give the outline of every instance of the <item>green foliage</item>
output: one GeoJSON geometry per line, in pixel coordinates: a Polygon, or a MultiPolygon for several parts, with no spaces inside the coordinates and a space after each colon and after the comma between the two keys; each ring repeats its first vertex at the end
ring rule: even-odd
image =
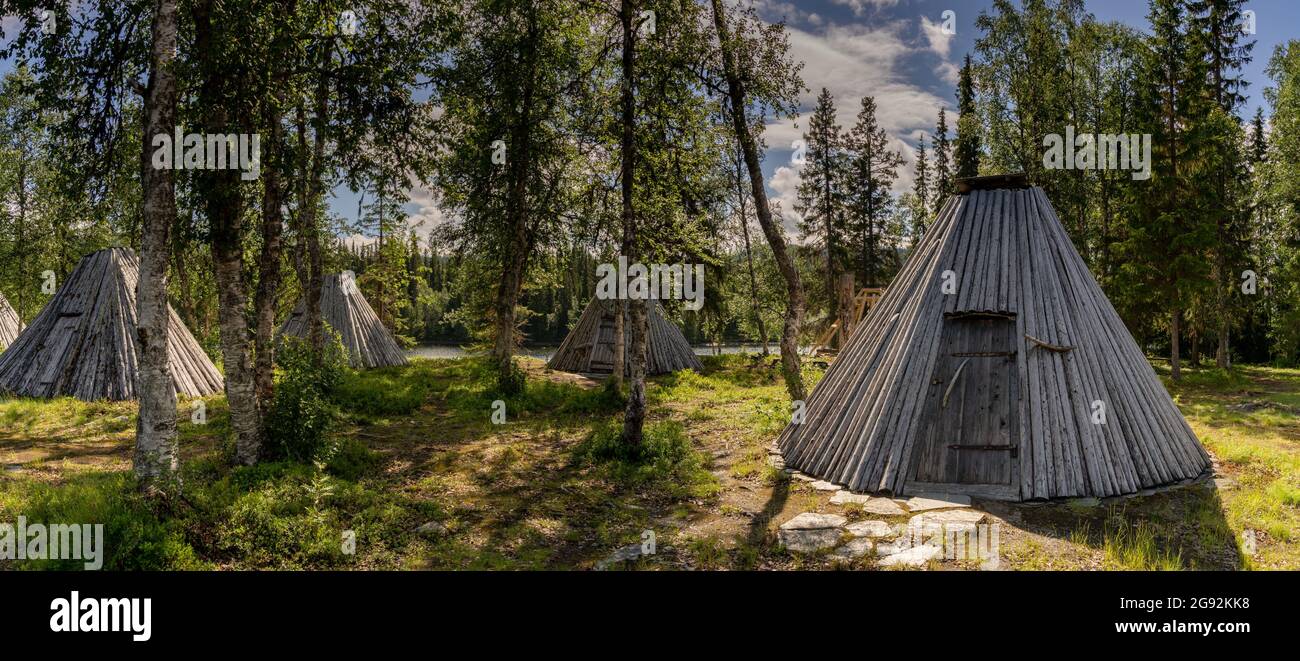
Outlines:
{"type": "MultiPolygon", "coordinates": [[[[11,522],[20,514],[30,523],[63,524],[100,524],[104,526],[103,570],[116,571],[173,569],[210,569],[211,565],[198,557],[187,541],[185,524],[136,492],[134,480],[128,472],[79,475],[61,484],[27,481],[11,481],[0,492],[0,512],[18,513],[0,518],[11,522]]],[[[46,560],[29,562],[15,566],[36,569],[83,570],[85,560],[46,560]]]]}
{"type": "Polygon", "coordinates": [[[505,396],[515,396],[525,391],[527,380],[526,374],[513,359],[508,359],[504,369],[498,371],[495,387],[497,392],[505,396]]]}
{"type": "Polygon", "coordinates": [[[1134,523],[1117,512],[1105,521],[1102,547],[1107,568],[1115,569],[1153,571],[1151,570],[1174,571],[1183,569],[1182,549],[1169,549],[1167,544],[1157,537],[1157,527],[1143,521],[1134,523]]]}
{"type": "Polygon", "coordinates": [[[608,471],[612,478],[626,485],[633,486],[651,485],[666,489],[670,494],[703,497],[716,495],[718,488],[717,479],[707,470],[704,456],[696,450],[680,422],[666,421],[647,425],[641,445],[632,446],[622,441],[622,424],[612,423],[601,426],[573,450],[575,459],[589,464],[601,466],[608,471]]]}
{"type": "Polygon", "coordinates": [[[348,372],[333,391],[332,398],[343,410],[352,413],[375,417],[410,415],[428,402],[434,391],[428,362],[420,361],[409,367],[395,367],[348,372]]]}
{"type": "Polygon", "coordinates": [[[266,435],[263,450],[268,459],[307,462],[327,460],[334,449],[330,434],[336,415],[336,408],[331,396],[349,373],[346,351],[335,334],[322,356],[315,356],[307,339],[285,337],[278,353],[274,397],[265,416],[266,435]]]}

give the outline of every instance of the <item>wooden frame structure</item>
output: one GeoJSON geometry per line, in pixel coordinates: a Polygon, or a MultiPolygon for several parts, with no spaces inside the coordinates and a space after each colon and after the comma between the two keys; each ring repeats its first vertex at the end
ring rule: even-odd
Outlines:
{"type": "MultiPolygon", "coordinates": [[[[323,276],[321,293],[321,315],[324,322],[338,333],[344,347],[348,353],[351,366],[358,369],[408,365],[405,353],[357,287],[354,275],[350,270],[342,273],[323,276]]],[[[299,301],[293,312],[283,325],[279,334],[303,338],[308,338],[310,330],[306,317],[306,299],[299,301]]]]}
{"type": "MultiPolygon", "coordinates": [[[[85,256],[34,321],[0,357],[0,392],[21,396],[44,398],[69,396],[88,401],[136,399],[138,377],[136,295],[139,265],[136,255],[128,248],[110,248],[85,256]]],[[[221,375],[173,309],[169,308],[169,364],[178,394],[204,397],[221,392],[224,384],[221,375]]]]}
{"type": "MultiPolygon", "coordinates": [[[[852,314],[849,318],[854,322],[847,328],[847,335],[851,336],[853,330],[863,319],[865,314],[883,297],[886,288],[861,288],[854,296],[852,300],[852,314]]],[[[841,347],[848,343],[842,328],[843,322],[843,314],[841,318],[837,319],[818,336],[809,351],[810,356],[835,352],[830,348],[831,343],[838,338],[841,347]]]]}
{"type": "Polygon", "coordinates": [[[778,440],[788,466],[858,491],[909,494],[924,492],[964,493],[989,498],[1015,500],[1117,495],[1197,477],[1210,467],[1209,457],[1077,252],[1042,190],[1012,176],[960,182],[966,193],[951,196],[890,287],[810,395],[802,423],[788,425],[778,440]]]}
{"type": "Polygon", "coordinates": [[[2,352],[17,339],[23,328],[21,321],[17,314],[2,293],[0,293],[0,352],[2,352]]]}
{"type": "MultiPolygon", "coordinates": [[[[547,364],[550,369],[579,373],[609,374],[613,372],[614,328],[618,301],[593,298],[575,325],[547,364]]],[[[703,365],[678,327],[667,319],[658,300],[649,300],[647,304],[647,373],[652,375],[669,373],[683,369],[703,370],[703,365]]]]}

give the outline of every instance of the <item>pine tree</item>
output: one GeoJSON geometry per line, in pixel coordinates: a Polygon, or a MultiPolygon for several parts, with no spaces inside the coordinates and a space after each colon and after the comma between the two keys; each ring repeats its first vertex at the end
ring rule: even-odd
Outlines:
{"type": "Polygon", "coordinates": [[[1244,0],[1196,0],[1188,4],[1195,50],[1204,60],[1205,77],[1204,84],[1217,107],[1225,116],[1203,126],[1209,133],[1204,137],[1210,145],[1207,154],[1218,161],[1218,167],[1209,178],[1209,189],[1214,195],[1216,234],[1213,251],[1213,272],[1214,294],[1210,303],[1217,326],[1218,343],[1215,362],[1221,369],[1229,366],[1230,320],[1235,314],[1231,293],[1234,284],[1229,265],[1244,259],[1248,251],[1246,230],[1241,226],[1245,221],[1244,181],[1239,178],[1244,169],[1245,154],[1237,148],[1235,110],[1246,100],[1242,92],[1248,84],[1239,70],[1250,62],[1254,41],[1247,41],[1241,28],[1244,0]]]}
{"type": "Polygon", "coordinates": [[[913,192],[915,198],[918,203],[912,211],[913,239],[918,239],[922,236],[932,217],[932,212],[929,207],[930,195],[929,168],[924,133],[919,140],[916,159],[913,192]]]}
{"type": "Polygon", "coordinates": [[[1300,40],[1292,40],[1276,47],[1265,69],[1273,84],[1265,91],[1271,110],[1267,150],[1263,146],[1262,119],[1258,131],[1260,137],[1252,151],[1264,155],[1256,180],[1260,189],[1260,211],[1265,214],[1270,235],[1269,248],[1270,349],[1274,359],[1285,364],[1300,364],[1300,214],[1295,213],[1300,206],[1300,74],[1300,40]]]}
{"type": "Polygon", "coordinates": [[[1188,5],[1194,35],[1206,61],[1207,84],[1216,104],[1228,112],[1234,112],[1246,99],[1243,93],[1249,83],[1239,71],[1251,61],[1255,41],[1246,41],[1246,36],[1242,29],[1244,0],[1192,0],[1188,5]]]}
{"type": "Polygon", "coordinates": [[[1267,160],[1268,148],[1264,125],[1263,105],[1257,108],[1251,123],[1250,144],[1250,160],[1252,168],[1255,168],[1267,160]]]}
{"type": "Polygon", "coordinates": [[[893,210],[892,185],[897,176],[897,169],[902,163],[902,155],[889,149],[890,137],[876,118],[876,103],[873,97],[863,97],[855,126],[849,132],[845,140],[849,155],[849,171],[852,178],[847,200],[848,228],[856,234],[856,250],[859,256],[859,274],[865,286],[877,286],[881,281],[880,259],[883,253],[892,251],[900,238],[887,226],[893,210]]]}
{"type": "Polygon", "coordinates": [[[844,167],[843,138],[841,127],[836,123],[834,101],[830,91],[823,87],[805,133],[806,162],[801,172],[801,182],[798,188],[798,204],[796,208],[802,215],[801,226],[805,236],[816,240],[825,252],[825,269],[829,317],[838,318],[838,302],[835,295],[836,284],[843,267],[844,199],[842,187],[844,167]]]}
{"type": "Polygon", "coordinates": [[[953,192],[953,174],[952,151],[948,131],[945,109],[940,108],[936,128],[934,143],[935,175],[933,197],[934,201],[931,208],[936,210],[940,207],[947,196],[953,192]]]}
{"type": "Polygon", "coordinates": [[[975,95],[971,57],[968,53],[960,70],[957,95],[958,107],[957,133],[955,149],[955,159],[956,177],[961,178],[978,176],[981,149],[978,117],[975,108],[975,95]]]}
{"type": "Polygon", "coordinates": [[[1214,241],[1214,221],[1208,216],[1195,169],[1203,157],[1203,138],[1194,129],[1204,125],[1204,77],[1187,35],[1187,23],[1181,0],[1152,0],[1149,18],[1152,28],[1140,65],[1142,79],[1148,81],[1133,109],[1138,130],[1152,133],[1152,175],[1144,185],[1129,189],[1131,216],[1123,273],[1131,280],[1130,293],[1149,307],[1161,306],[1168,312],[1171,376],[1177,381],[1181,375],[1180,343],[1189,311],[1204,292],[1209,273],[1206,256],[1214,241]]]}

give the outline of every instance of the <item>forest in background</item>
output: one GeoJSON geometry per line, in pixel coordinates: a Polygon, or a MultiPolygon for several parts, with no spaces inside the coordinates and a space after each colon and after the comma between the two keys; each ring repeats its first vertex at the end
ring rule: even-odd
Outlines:
{"type": "MultiPolygon", "coordinates": [[[[524,377],[512,360],[519,343],[559,340],[591,297],[597,264],[615,260],[706,264],[706,305],[697,313],[675,311],[692,341],[764,340],[779,345],[791,399],[805,397],[796,348],[838,314],[832,283],[851,272],[859,286],[885,285],[960,176],[1021,172],[1044,187],[1077,247],[1132,331],[1148,350],[1169,356],[1174,380],[1183,363],[1250,361],[1295,365],[1300,359],[1300,41],[1257,55],[1243,25],[1243,0],[1150,0],[1146,30],[1095,21],[1080,0],[999,0],[978,19],[976,49],[963,64],[952,116],[942,109],[918,160],[906,165],[877,122],[875,101],[867,96],[849,128],[837,125],[833,95],[823,89],[805,126],[796,236],[786,236],[762,177],[763,127],[795,115],[804,86],[784,24],[764,22],[752,6],[663,0],[410,3],[400,0],[242,3],[238,10],[212,0],[100,1],[75,15],[27,0],[2,0],[0,13],[24,17],[3,43],[14,68],[0,87],[0,286],[26,321],[49,299],[43,283],[65,279],[79,258],[95,249],[126,244],[142,254],[141,309],[156,310],[163,292],[209,352],[223,364],[240,462],[256,462],[265,411],[274,397],[275,327],[301,297],[314,302],[323,274],[349,268],[385,324],[408,343],[455,340],[491,350],[503,391],[519,390],[524,377]],[[258,134],[263,144],[261,177],[248,182],[233,170],[151,168],[145,139],[177,128],[211,133],[258,134]],[[1078,133],[1151,134],[1153,177],[1135,181],[1127,171],[1045,168],[1042,138],[1071,128],[1078,133]],[[416,184],[432,189],[448,219],[424,239],[409,228],[404,207],[416,184]],[[1246,91],[1240,67],[1256,55],[1269,58],[1268,114],[1239,117],[1246,91]],[[364,195],[356,224],[329,214],[326,193],[343,185],[364,195]],[[895,196],[892,185],[901,167],[915,168],[915,190],[895,196]],[[1241,288],[1247,270],[1259,276],[1255,295],[1241,288]]],[[[619,320],[633,331],[616,349],[614,388],[621,390],[628,360],[626,438],[635,447],[644,414],[644,304],[632,300],[619,320]]],[[[324,345],[319,309],[307,305],[318,355],[324,345]]],[[[140,423],[167,407],[145,394],[140,423]]],[[[151,346],[145,343],[141,373],[151,379],[151,346]]]]}
{"type": "MultiPolygon", "coordinates": [[[[1021,171],[1044,187],[1083,256],[1136,336],[1167,355],[1171,322],[1177,315],[1186,358],[1214,360],[1221,344],[1241,361],[1295,364],[1300,357],[1296,212],[1296,57],[1290,46],[1268,54],[1252,54],[1250,36],[1240,31],[1242,2],[1153,2],[1147,30],[1093,20],[1080,1],[1000,3],[980,18],[976,52],[965,58],[951,115],[942,110],[932,133],[917,145],[918,159],[906,164],[876,124],[874,101],[866,99],[854,127],[836,126],[834,98],[823,89],[805,127],[807,154],[800,190],[800,244],[794,252],[810,302],[806,336],[837,315],[828,287],[839,272],[854,272],[860,286],[884,286],[958,177],[1021,171]],[[1069,125],[1078,133],[1153,133],[1156,176],[1135,182],[1124,171],[1046,170],[1039,137],[1069,125]],[[1255,55],[1268,58],[1272,86],[1263,93],[1271,112],[1238,117],[1246,92],[1239,68],[1255,55]],[[890,189],[902,167],[914,169],[914,191],[900,196],[890,189]],[[1240,274],[1250,268],[1262,277],[1258,296],[1240,294],[1240,274]]],[[[70,136],[60,134],[59,111],[40,104],[33,70],[23,64],[5,78],[0,94],[4,158],[0,161],[0,283],[23,319],[30,320],[49,297],[39,288],[46,270],[64,279],[82,255],[113,244],[139,247],[139,183],[127,131],[92,163],[69,163],[70,136]]],[[[497,258],[456,219],[451,228],[409,230],[403,188],[373,165],[367,170],[328,172],[331,186],[347,179],[369,194],[355,224],[327,217],[326,237],[365,236],[366,242],[326,241],[325,271],[351,268],[386,324],[409,343],[470,343],[490,330],[484,287],[497,258]]],[[[717,90],[683,90],[696,98],[691,128],[704,137],[678,183],[682,216],[695,226],[679,256],[708,264],[706,308],[698,313],[673,310],[692,343],[774,340],[781,322],[783,291],[780,273],[757,225],[717,90]]],[[[581,159],[544,240],[538,240],[521,296],[520,333],[530,343],[553,344],[561,340],[594,292],[595,266],[615,253],[614,164],[573,153],[554,154],[557,163],[581,159]]],[[[200,274],[211,260],[201,210],[182,198],[173,251],[171,299],[207,350],[219,356],[216,287],[200,274]]],[[[594,99],[564,110],[555,138],[576,149],[609,149],[611,136],[592,131],[602,120],[594,99]]],[[[467,23],[458,35],[467,56],[517,57],[467,23]]],[[[556,76],[584,74],[594,96],[601,72],[572,59],[538,62],[556,76]]],[[[128,95],[111,108],[123,125],[139,122],[140,103],[128,95]]],[[[591,58],[613,52],[593,29],[575,46],[591,58]]],[[[575,20],[585,15],[561,3],[538,3],[538,11],[575,20]]],[[[446,94],[472,100],[472,89],[433,85],[431,104],[446,94]]],[[[298,299],[291,278],[278,298],[281,315],[298,299]]],[[[785,76],[797,86],[798,63],[772,61],[785,76]]],[[[444,182],[451,200],[461,182],[444,182]]],[[[705,63],[717,53],[700,51],[693,55],[705,63]]]]}
{"type": "MultiPolygon", "coordinates": [[[[952,119],[942,110],[932,134],[918,143],[918,159],[907,165],[876,122],[874,100],[865,98],[854,127],[836,126],[835,99],[824,89],[806,123],[797,259],[810,303],[805,335],[838,316],[830,285],[841,272],[853,272],[860,287],[885,285],[959,177],[1022,171],[1046,190],[1077,247],[1134,333],[1164,355],[1176,320],[1184,357],[1294,364],[1300,357],[1296,212],[1296,48],[1266,54],[1273,86],[1264,91],[1271,115],[1237,116],[1247,93],[1240,71],[1254,44],[1241,29],[1243,1],[1155,1],[1146,31],[1094,20],[1080,1],[999,2],[979,19],[980,39],[962,67],[952,119]],[[1069,126],[1079,133],[1152,133],[1155,155],[1152,181],[1133,181],[1124,170],[1044,169],[1040,137],[1069,126]],[[901,196],[891,190],[897,171],[914,167],[914,190],[901,196]],[[1239,291],[1247,268],[1262,278],[1258,296],[1239,291]]],[[[439,173],[438,163],[389,174],[379,159],[364,165],[329,164],[323,185],[349,184],[365,193],[357,224],[328,216],[325,237],[365,236],[366,242],[325,241],[325,272],[351,268],[384,323],[408,344],[469,343],[490,333],[488,288],[500,260],[464,198],[478,173],[439,173]],[[451,225],[409,230],[402,177],[422,173],[449,202],[451,225]]],[[[103,246],[139,246],[139,179],[127,130],[82,163],[69,163],[80,136],[61,134],[60,111],[38,102],[41,92],[27,64],[5,77],[0,96],[4,159],[0,163],[0,286],[26,321],[49,299],[39,288],[45,270],[65,278],[79,258],[103,246]]],[[[558,95],[583,89],[551,107],[554,154],[540,154],[569,178],[556,181],[546,223],[533,230],[533,251],[520,299],[520,337],[534,344],[558,343],[594,293],[595,267],[617,252],[616,167],[596,156],[614,149],[600,96],[611,94],[611,40],[592,17],[562,3],[537,3],[537,12],[559,22],[549,28],[569,50],[539,62],[558,95]]],[[[695,141],[669,151],[676,178],[657,194],[681,232],[671,257],[708,264],[706,306],[699,313],[675,311],[692,342],[773,341],[784,306],[780,272],[758,228],[719,93],[703,85],[679,90],[690,99],[668,130],[693,130],[695,141]]],[[[216,285],[197,274],[211,261],[202,210],[181,196],[181,218],[173,238],[172,297],[187,324],[213,356],[219,355],[216,285]]],[[[517,57],[518,43],[495,43],[486,31],[500,5],[485,2],[479,22],[456,26],[460,49],[431,49],[484,62],[517,57]]],[[[494,111],[465,74],[424,82],[434,103],[478,113],[494,111]]],[[[680,66],[707,65],[715,51],[672,52],[691,43],[684,33],[659,56],[680,66]]],[[[798,90],[798,63],[778,60],[754,63],[772,67],[789,104],[798,90]]],[[[125,127],[139,122],[139,100],[124,96],[105,108],[125,127]]],[[[291,277],[277,299],[281,318],[298,297],[291,277]]],[[[408,135],[406,149],[439,144],[430,133],[408,135]]],[[[655,27],[708,17],[667,15],[655,27]]],[[[749,29],[782,32],[749,14],[749,29]]],[[[453,111],[427,127],[456,120],[453,111]]]]}

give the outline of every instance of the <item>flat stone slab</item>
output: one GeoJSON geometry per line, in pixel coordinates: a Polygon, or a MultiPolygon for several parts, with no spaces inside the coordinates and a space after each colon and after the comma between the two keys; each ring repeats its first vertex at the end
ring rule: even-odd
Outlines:
{"type": "Polygon", "coordinates": [[[847,523],[847,519],[841,515],[806,512],[798,515],[780,525],[780,530],[804,530],[827,529],[837,529],[842,527],[847,523]]]}
{"type": "Polygon", "coordinates": [[[842,505],[847,504],[865,504],[871,500],[870,495],[860,494],[855,494],[846,490],[839,490],[830,498],[830,503],[842,505]]]}
{"type": "Polygon", "coordinates": [[[895,527],[883,521],[873,520],[855,522],[855,523],[847,525],[846,530],[856,538],[877,538],[892,537],[898,533],[895,527]]]}
{"type": "Polygon", "coordinates": [[[784,459],[779,455],[769,455],[767,459],[769,465],[777,469],[785,469],[785,464],[784,459]]]}
{"type": "Polygon", "coordinates": [[[430,521],[418,527],[415,532],[426,537],[437,537],[445,534],[450,531],[445,524],[437,521],[430,521]]]}
{"type": "Polygon", "coordinates": [[[909,525],[918,526],[929,524],[976,524],[984,519],[986,513],[965,509],[957,510],[931,511],[913,516],[909,521],[909,525]]]}
{"type": "Polygon", "coordinates": [[[906,514],[906,510],[892,500],[887,498],[872,498],[862,506],[863,511],[868,513],[886,516],[900,516],[906,514]]]}
{"type": "Polygon", "coordinates": [[[845,560],[856,559],[874,553],[873,542],[871,539],[863,538],[856,538],[841,546],[831,553],[832,557],[845,560]]]}
{"type": "Polygon", "coordinates": [[[794,469],[786,468],[785,470],[790,476],[796,480],[804,482],[812,482],[817,480],[814,478],[794,469]]]}
{"type": "Polygon", "coordinates": [[[924,545],[912,547],[895,552],[880,559],[879,564],[886,567],[893,566],[920,567],[925,565],[931,560],[941,555],[942,549],[937,546],[924,545]]]}
{"type": "Polygon", "coordinates": [[[600,571],[606,570],[613,565],[630,561],[639,558],[642,554],[642,545],[638,543],[634,543],[620,548],[608,557],[596,564],[595,569],[600,571]]]}
{"type": "Polygon", "coordinates": [[[818,480],[811,483],[812,488],[819,491],[837,491],[841,490],[841,486],[824,480],[818,480]]]}
{"type": "Polygon", "coordinates": [[[1082,498],[1075,498],[1067,501],[1068,506],[1076,508],[1091,508],[1100,506],[1101,502],[1099,498],[1093,497],[1086,497],[1082,498]]]}
{"type": "Polygon", "coordinates": [[[811,553],[834,547],[839,543],[842,530],[838,528],[821,528],[817,529],[783,529],[778,531],[778,539],[781,545],[788,550],[803,553],[811,553]]]}
{"type": "Polygon", "coordinates": [[[906,501],[908,508],[911,512],[917,512],[930,510],[969,507],[971,503],[969,496],[954,494],[917,494],[906,501]]]}

